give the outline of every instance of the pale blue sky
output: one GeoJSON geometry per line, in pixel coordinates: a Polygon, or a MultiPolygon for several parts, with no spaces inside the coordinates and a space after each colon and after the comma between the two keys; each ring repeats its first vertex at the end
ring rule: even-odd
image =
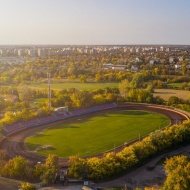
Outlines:
{"type": "Polygon", "coordinates": [[[161,44],[185,44],[190,45],[190,0],[0,0],[0,45],[9,44],[79,44],[161,44]]]}

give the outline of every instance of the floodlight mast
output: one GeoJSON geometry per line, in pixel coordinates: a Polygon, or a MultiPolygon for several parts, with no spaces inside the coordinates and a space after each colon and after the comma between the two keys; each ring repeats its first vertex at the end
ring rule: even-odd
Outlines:
{"type": "Polygon", "coordinates": [[[49,109],[51,109],[51,94],[50,81],[50,73],[47,73],[48,85],[48,99],[49,105],[49,109]]]}

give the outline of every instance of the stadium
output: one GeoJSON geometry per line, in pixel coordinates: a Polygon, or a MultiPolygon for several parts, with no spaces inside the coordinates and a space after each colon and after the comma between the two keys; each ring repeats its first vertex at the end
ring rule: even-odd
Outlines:
{"type": "MultiPolygon", "coordinates": [[[[5,136],[1,140],[0,145],[1,149],[6,150],[9,158],[13,158],[17,155],[20,155],[35,163],[40,162],[44,162],[46,156],[36,154],[28,150],[25,144],[25,141],[27,137],[36,132],[56,125],[65,122],[63,121],[68,121],[79,117],[81,118],[89,116],[97,115],[98,113],[105,112],[109,110],[141,110],[145,111],[158,113],[164,115],[170,119],[170,125],[176,124],[180,124],[183,120],[187,120],[188,116],[181,112],[168,107],[158,106],[159,105],[141,104],[129,103],[118,105],[115,103],[108,103],[106,104],[100,105],[69,111],[59,114],[54,114],[40,118],[36,118],[28,121],[18,123],[5,127],[5,136]]],[[[61,158],[60,156],[59,160],[60,164],[64,166],[68,166],[67,165],[68,158],[61,158]]],[[[115,151],[118,152],[124,148],[124,146],[114,147],[114,151],[115,151]]],[[[131,142],[128,142],[128,146],[129,145],[139,140],[139,138],[131,142]]],[[[101,157],[105,152],[102,152],[95,156],[101,157]]],[[[113,150],[106,150],[109,151],[113,151],[113,150]]]]}

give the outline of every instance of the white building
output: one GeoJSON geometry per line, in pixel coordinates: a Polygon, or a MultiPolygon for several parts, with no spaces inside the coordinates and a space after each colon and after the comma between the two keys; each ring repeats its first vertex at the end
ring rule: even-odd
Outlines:
{"type": "Polygon", "coordinates": [[[140,47],[136,49],[136,53],[141,53],[142,52],[142,48],[140,47]]]}
{"type": "Polygon", "coordinates": [[[113,68],[111,69],[116,70],[125,70],[126,69],[126,65],[115,65],[111,67],[113,68]]]}
{"type": "Polygon", "coordinates": [[[169,62],[172,63],[174,62],[174,58],[173,57],[169,57],[169,62]]]}
{"type": "Polygon", "coordinates": [[[155,59],[151,59],[150,58],[149,63],[153,65],[155,63],[155,59]]]}
{"type": "Polygon", "coordinates": [[[180,60],[178,61],[182,62],[183,61],[183,57],[181,56],[177,58],[180,60]]]}
{"type": "Polygon", "coordinates": [[[138,67],[133,65],[131,67],[131,72],[137,72],[138,71],[138,67]]]}
{"type": "Polygon", "coordinates": [[[160,51],[163,52],[164,52],[166,48],[164,47],[160,47],[160,51]]]}
{"type": "Polygon", "coordinates": [[[38,56],[41,57],[45,57],[45,50],[43,49],[38,49],[38,56]]]}
{"type": "Polygon", "coordinates": [[[31,57],[34,57],[36,55],[36,51],[34,49],[30,49],[29,48],[28,53],[31,57]]]}
{"type": "Polygon", "coordinates": [[[0,54],[3,55],[7,54],[7,50],[5,49],[0,49],[0,54]]]}
{"type": "Polygon", "coordinates": [[[19,49],[18,52],[18,56],[23,56],[24,54],[24,50],[23,49],[19,49]]]}
{"type": "Polygon", "coordinates": [[[124,52],[129,52],[130,50],[130,49],[125,47],[124,50],[124,52]]]}
{"type": "Polygon", "coordinates": [[[103,68],[106,69],[113,69],[111,68],[115,65],[114,64],[110,63],[103,63],[103,68]]]}
{"type": "Polygon", "coordinates": [[[181,67],[181,65],[179,64],[175,64],[174,68],[175,66],[175,69],[180,69],[181,67]]]}
{"type": "Polygon", "coordinates": [[[133,46],[130,50],[131,53],[135,53],[136,51],[136,50],[133,46]]]}

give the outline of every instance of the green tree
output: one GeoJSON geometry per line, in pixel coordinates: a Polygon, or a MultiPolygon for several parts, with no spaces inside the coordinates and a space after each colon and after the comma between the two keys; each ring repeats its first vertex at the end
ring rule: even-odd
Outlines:
{"type": "Polygon", "coordinates": [[[154,92],[154,88],[153,85],[149,84],[146,89],[147,90],[151,92],[152,94],[154,92]]]}
{"type": "Polygon", "coordinates": [[[81,91],[74,93],[71,95],[71,99],[73,103],[73,105],[75,108],[79,108],[84,107],[92,106],[94,102],[93,99],[93,94],[91,92],[84,90],[82,91],[81,91]]]}
{"type": "Polygon", "coordinates": [[[77,157],[78,156],[72,156],[70,157],[69,158],[69,162],[68,160],[69,166],[69,171],[68,169],[69,175],[70,175],[76,178],[83,179],[86,177],[87,173],[87,164],[85,159],[77,157]]]}
{"type": "Polygon", "coordinates": [[[180,103],[180,99],[176,96],[170,96],[168,100],[168,104],[171,105],[177,104],[180,103]]]}
{"type": "Polygon", "coordinates": [[[119,83],[118,88],[121,96],[125,99],[127,99],[129,90],[130,90],[130,84],[128,80],[126,79],[125,79],[120,82],[122,83],[119,83]]]}
{"type": "Polygon", "coordinates": [[[182,74],[185,75],[186,75],[188,69],[187,68],[187,64],[185,63],[183,63],[182,66],[181,70],[182,68],[182,74]]]}
{"type": "Polygon", "coordinates": [[[157,149],[156,145],[155,147],[154,144],[152,142],[151,138],[149,137],[147,137],[143,139],[143,141],[135,143],[133,146],[135,154],[139,160],[143,161],[145,159],[149,158],[150,155],[154,155],[156,153],[157,149]]]}
{"type": "Polygon", "coordinates": [[[100,82],[101,80],[101,76],[98,72],[95,76],[95,80],[96,82],[100,82]]]}
{"type": "Polygon", "coordinates": [[[141,87],[144,81],[143,76],[141,73],[138,73],[134,74],[131,82],[130,83],[131,88],[137,88],[141,87]]]}
{"type": "Polygon", "coordinates": [[[4,166],[2,170],[2,174],[5,176],[12,177],[16,177],[20,179],[27,179],[25,178],[33,176],[33,173],[34,171],[29,161],[20,156],[16,156],[16,157],[8,161],[6,165],[4,166]]]}
{"type": "Polygon", "coordinates": [[[183,156],[183,155],[181,156],[175,156],[169,159],[167,159],[164,165],[165,170],[167,174],[167,177],[163,187],[163,190],[189,190],[190,188],[190,163],[187,156],[183,156]]]}
{"type": "Polygon", "coordinates": [[[82,83],[86,83],[87,81],[87,76],[83,74],[79,75],[80,80],[82,83]]]}
{"type": "Polygon", "coordinates": [[[157,75],[158,75],[160,71],[159,68],[155,67],[157,68],[154,68],[154,74],[157,75]]]}
{"type": "Polygon", "coordinates": [[[58,156],[56,155],[51,154],[46,158],[46,162],[41,166],[36,167],[36,173],[39,174],[42,172],[41,177],[42,181],[46,184],[51,183],[54,181],[55,175],[58,171],[59,167],[58,162],[58,156]],[[43,173],[41,169],[45,169],[43,171],[43,173]]]}
{"type": "Polygon", "coordinates": [[[74,75],[70,75],[69,77],[68,75],[68,80],[73,81],[77,80],[76,79],[76,76],[74,75]]]}
{"type": "Polygon", "coordinates": [[[96,104],[102,104],[106,102],[106,99],[104,95],[102,94],[97,94],[93,96],[93,100],[94,100],[96,104]]]}
{"type": "Polygon", "coordinates": [[[20,186],[22,190],[36,190],[35,184],[34,186],[33,184],[26,182],[20,184],[22,185],[20,186]]]}
{"type": "Polygon", "coordinates": [[[7,162],[7,157],[8,159],[7,152],[4,150],[0,149],[0,175],[2,172],[2,170],[5,165],[7,162]]]}
{"type": "Polygon", "coordinates": [[[22,83],[22,85],[21,83],[18,87],[18,92],[20,100],[25,101],[30,101],[34,98],[33,95],[33,91],[30,89],[32,88],[30,88],[26,85],[22,83]]]}

